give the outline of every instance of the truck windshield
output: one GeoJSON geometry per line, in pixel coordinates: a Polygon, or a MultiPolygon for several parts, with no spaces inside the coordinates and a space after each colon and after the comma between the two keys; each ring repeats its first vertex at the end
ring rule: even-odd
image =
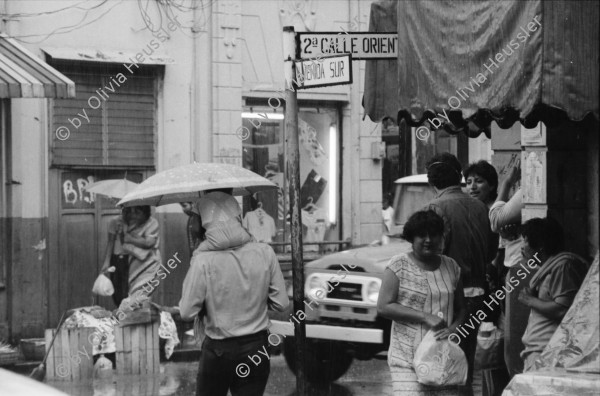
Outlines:
{"type": "Polygon", "coordinates": [[[412,184],[404,183],[402,184],[397,184],[394,205],[394,216],[395,224],[398,225],[405,224],[410,215],[421,209],[430,201],[435,197],[435,191],[431,186],[422,184],[412,184]]]}

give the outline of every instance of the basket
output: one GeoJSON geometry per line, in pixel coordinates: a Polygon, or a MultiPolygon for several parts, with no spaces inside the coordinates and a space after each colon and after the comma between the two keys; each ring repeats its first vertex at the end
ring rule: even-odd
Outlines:
{"type": "Polygon", "coordinates": [[[18,361],[19,355],[18,351],[13,351],[11,352],[0,352],[0,366],[4,366],[11,365],[15,364],[18,361]]]}
{"type": "Polygon", "coordinates": [[[30,339],[22,339],[20,344],[21,346],[21,350],[26,360],[35,361],[42,361],[45,355],[45,338],[32,338],[30,339]]]}

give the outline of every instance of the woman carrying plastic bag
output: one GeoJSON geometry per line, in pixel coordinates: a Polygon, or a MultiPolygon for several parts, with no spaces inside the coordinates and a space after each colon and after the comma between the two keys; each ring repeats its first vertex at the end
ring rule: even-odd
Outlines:
{"type": "MultiPolygon", "coordinates": [[[[448,384],[460,384],[464,379],[467,368],[466,358],[461,361],[457,351],[461,349],[447,339],[464,319],[466,312],[462,284],[460,280],[460,268],[454,260],[440,254],[442,250],[444,225],[443,219],[432,210],[418,212],[412,215],[404,227],[404,239],[412,243],[412,252],[398,255],[393,257],[385,270],[378,300],[378,314],[393,320],[388,358],[392,379],[394,395],[459,395],[458,386],[448,384]],[[445,377],[439,373],[445,370],[450,370],[445,377]],[[437,385],[425,385],[422,381],[432,384],[437,385]]],[[[459,343],[453,335],[453,343],[459,343]]]]}

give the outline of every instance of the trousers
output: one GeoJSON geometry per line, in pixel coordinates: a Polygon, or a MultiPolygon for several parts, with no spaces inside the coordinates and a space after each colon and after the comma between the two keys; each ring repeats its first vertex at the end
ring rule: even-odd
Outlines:
{"type": "MultiPolygon", "coordinates": [[[[477,336],[480,324],[473,320],[472,323],[475,327],[474,329],[469,328],[468,334],[460,344],[460,346],[466,356],[468,365],[468,373],[466,385],[459,387],[461,396],[472,396],[473,392],[472,383],[473,383],[474,363],[475,355],[477,344],[477,336]]],[[[484,302],[486,296],[477,296],[475,297],[466,297],[465,300],[467,307],[467,318],[469,318],[471,314],[475,317],[478,310],[483,310],[486,306],[484,302]]]]}
{"type": "Polygon", "coordinates": [[[228,390],[231,391],[232,396],[262,396],[266,387],[270,370],[270,358],[261,354],[257,355],[258,351],[268,351],[268,334],[266,330],[255,334],[218,340],[206,337],[203,343],[200,357],[196,388],[196,396],[227,396],[228,390]]]}

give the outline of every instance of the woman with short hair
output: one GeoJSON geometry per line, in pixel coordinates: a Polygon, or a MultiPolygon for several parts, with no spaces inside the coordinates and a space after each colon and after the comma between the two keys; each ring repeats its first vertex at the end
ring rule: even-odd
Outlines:
{"type": "Polygon", "coordinates": [[[481,160],[477,162],[470,164],[468,168],[464,171],[464,176],[466,180],[467,193],[472,197],[480,200],[485,203],[489,210],[498,195],[497,191],[498,187],[498,175],[495,168],[485,160],[481,160]]]}
{"type": "Polygon", "coordinates": [[[464,320],[466,315],[466,307],[460,275],[460,267],[452,258],[442,255],[444,224],[443,219],[432,210],[415,212],[408,220],[403,231],[403,237],[412,244],[413,250],[393,257],[385,270],[377,306],[379,315],[393,320],[388,360],[392,377],[394,395],[459,395],[457,386],[441,387],[434,387],[423,385],[418,382],[413,365],[414,354],[422,339],[429,330],[433,330],[437,339],[447,339],[464,320]]]}

